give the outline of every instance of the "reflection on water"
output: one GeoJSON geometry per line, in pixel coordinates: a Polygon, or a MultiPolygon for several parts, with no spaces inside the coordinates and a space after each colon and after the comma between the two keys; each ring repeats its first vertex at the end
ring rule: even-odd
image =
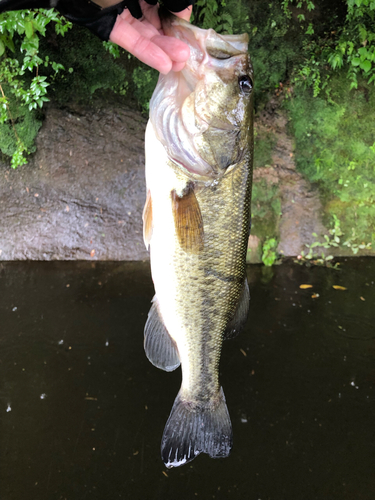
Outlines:
{"type": "Polygon", "coordinates": [[[150,365],[143,352],[143,329],[153,292],[148,263],[2,263],[0,270],[0,500],[160,499],[168,500],[200,498],[266,500],[373,500],[375,496],[375,284],[375,261],[370,259],[345,261],[341,272],[319,268],[309,269],[287,263],[271,270],[256,266],[248,268],[251,296],[251,310],[246,330],[239,337],[224,344],[221,368],[221,378],[233,424],[234,448],[229,459],[214,460],[202,455],[189,465],[175,470],[165,469],[159,455],[160,439],[180,382],[181,372],[165,373],[150,365]],[[348,290],[335,290],[332,285],[340,285],[348,290]],[[301,289],[300,284],[311,284],[312,288],[301,289]]]}

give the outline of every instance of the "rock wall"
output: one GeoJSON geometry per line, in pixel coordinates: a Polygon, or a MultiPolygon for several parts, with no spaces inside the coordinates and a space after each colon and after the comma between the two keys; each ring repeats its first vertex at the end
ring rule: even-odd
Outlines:
{"type": "Polygon", "coordinates": [[[28,164],[13,170],[4,165],[0,165],[0,204],[2,216],[0,220],[0,260],[52,260],[57,259],[140,260],[149,258],[142,239],[142,213],[145,196],[144,167],[144,132],[146,121],[139,113],[126,109],[106,106],[105,109],[77,109],[66,111],[53,108],[47,109],[46,118],[37,139],[37,152],[30,159],[28,164]]]}
{"type": "Polygon", "coordinates": [[[314,239],[312,232],[322,235],[328,232],[322,221],[323,209],[318,190],[311,185],[296,169],[294,159],[294,147],[292,139],[287,133],[287,120],[286,113],[281,109],[277,100],[273,99],[257,117],[255,147],[268,135],[273,136],[273,145],[269,164],[260,166],[254,169],[254,189],[253,204],[254,222],[249,244],[248,262],[260,262],[262,253],[262,245],[268,238],[273,237],[278,241],[277,251],[283,256],[297,256],[306,248],[305,244],[311,244],[314,239]],[[272,196],[257,195],[258,191],[257,187],[262,186],[264,190],[272,191],[272,196]],[[264,213],[262,205],[266,203],[275,208],[264,213]],[[259,216],[256,207],[260,204],[259,216]]]}

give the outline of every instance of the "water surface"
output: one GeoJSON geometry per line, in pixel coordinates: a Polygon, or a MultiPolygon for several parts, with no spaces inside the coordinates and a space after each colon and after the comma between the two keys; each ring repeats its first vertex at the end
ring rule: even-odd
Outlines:
{"type": "Polygon", "coordinates": [[[143,352],[143,329],[153,292],[148,263],[14,262],[0,264],[0,500],[42,500],[127,499],[168,500],[201,498],[259,500],[375,500],[375,259],[357,259],[343,262],[341,272],[320,268],[309,269],[290,263],[269,269],[258,266],[248,267],[251,296],[251,309],[246,329],[239,337],[224,344],[221,368],[221,378],[233,424],[234,447],[230,458],[214,460],[202,454],[189,465],[167,471],[160,458],[161,435],[180,384],[180,368],[173,373],[165,373],[150,365],[143,352]],[[300,284],[312,284],[313,288],[301,289],[300,284]],[[348,290],[333,289],[338,285],[348,290]]]}

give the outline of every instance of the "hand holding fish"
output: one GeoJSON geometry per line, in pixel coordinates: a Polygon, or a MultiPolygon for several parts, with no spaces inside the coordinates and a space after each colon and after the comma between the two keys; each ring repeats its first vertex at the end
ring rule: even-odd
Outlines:
{"type": "MultiPolygon", "coordinates": [[[[142,19],[137,19],[133,17],[129,10],[125,9],[118,17],[110,35],[110,40],[125,49],[146,64],[156,69],[163,74],[167,74],[170,70],[177,71],[181,70],[184,66],[189,57],[190,51],[188,45],[181,41],[173,37],[164,35],[158,13],[158,4],[154,5],[150,5],[143,0],[139,0],[143,15],[142,19]]],[[[180,12],[174,14],[177,16],[188,21],[189,21],[191,13],[192,5],[180,12]]]]}
{"type": "MultiPolygon", "coordinates": [[[[184,67],[190,53],[188,45],[172,36],[165,36],[161,24],[158,13],[159,6],[156,0],[94,0],[0,0],[0,13],[20,9],[56,8],[60,13],[73,23],[86,27],[102,40],[106,41],[110,40],[126,50],[143,62],[156,69],[163,74],[167,74],[170,70],[179,71],[184,67]]],[[[195,0],[165,0],[166,7],[178,17],[189,22],[192,9],[191,3],[195,0]]]]}

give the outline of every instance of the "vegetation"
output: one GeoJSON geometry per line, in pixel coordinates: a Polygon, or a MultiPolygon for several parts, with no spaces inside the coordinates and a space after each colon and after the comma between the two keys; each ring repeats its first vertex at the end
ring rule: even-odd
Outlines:
{"type": "Polygon", "coordinates": [[[56,33],[63,36],[71,25],[52,9],[50,10],[9,12],[0,16],[0,121],[1,131],[0,147],[3,153],[12,156],[12,167],[26,162],[23,156],[24,152],[33,150],[32,144],[40,125],[35,110],[42,107],[44,102],[49,101],[46,95],[49,84],[41,73],[39,69],[51,67],[54,76],[64,67],[56,61],[52,61],[47,57],[41,58],[39,54],[39,35],[44,36],[49,23],[54,22],[56,33]]]}
{"type": "Polygon", "coordinates": [[[375,88],[363,82],[356,92],[350,90],[345,74],[331,79],[329,103],[324,97],[314,97],[308,92],[300,92],[286,103],[290,114],[292,131],[296,141],[296,162],[299,169],[310,181],[318,183],[321,190],[327,216],[336,216],[342,221],[341,228],[346,237],[357,243],[375,243],[375,194],[374,190],[375,170],[375,127],[369,124],[374,123],[375,88]]]}
{"type": "Polygon", "coordinates": [[[277,252],[278,241],[274,238],[269,238],[264,242],[263,246],[262,257],[262,261],[264,265],[268,266],[272,266],[276,261],[278,257],[277,252]]]}

